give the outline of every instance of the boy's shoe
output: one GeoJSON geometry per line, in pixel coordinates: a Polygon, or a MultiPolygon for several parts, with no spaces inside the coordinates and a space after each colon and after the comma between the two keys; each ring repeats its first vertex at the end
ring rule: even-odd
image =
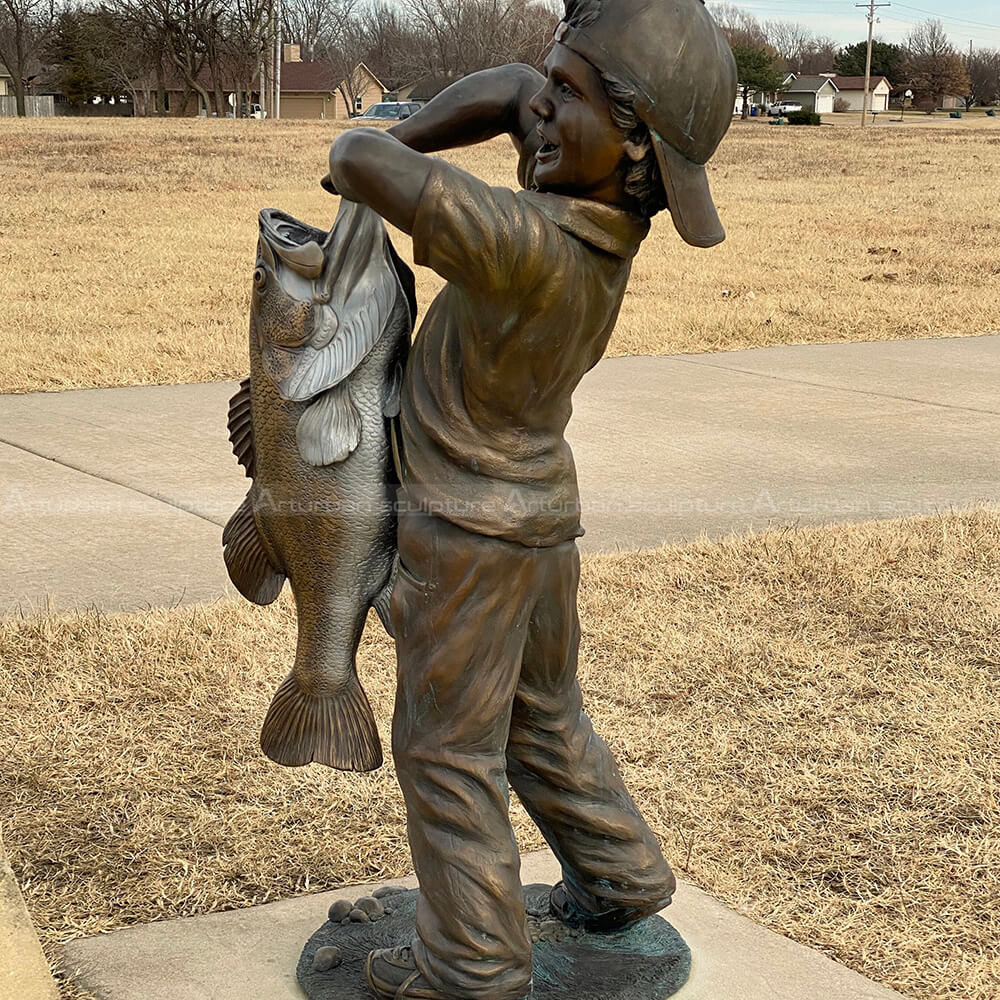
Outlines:
{"type": "Polygon", "coordinates": [[[449,1000],[446,996],[431,986],[416,966],[411,947],[405,946],[396,948],[374,950],[369,954],[366,965],[366,979],[369,986],[378,996],[392,1000],[449,1000]]]}
{"type": "Polygon", "coordinates": [[[620,930],[644,918],[647,914],[636,908],[616,908],[601,914],[590,913],[580,908],[570,895],[563,881],[559,881],[552,889],[549,903],[551,915],[573,928],[580,928],[591,933],[608,933],[620,930]]]}

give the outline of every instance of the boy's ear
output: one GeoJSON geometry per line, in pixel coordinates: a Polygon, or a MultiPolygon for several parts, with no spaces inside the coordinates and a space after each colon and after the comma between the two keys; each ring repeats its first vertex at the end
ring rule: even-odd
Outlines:
{"type": "Polygon", "coordinates": [[[624,144],[624,150],[629,159],[635,162],[640,162],[646,155],[652,146],[648,135],[643,141],[638,143],[627,139],[624,144]]]}

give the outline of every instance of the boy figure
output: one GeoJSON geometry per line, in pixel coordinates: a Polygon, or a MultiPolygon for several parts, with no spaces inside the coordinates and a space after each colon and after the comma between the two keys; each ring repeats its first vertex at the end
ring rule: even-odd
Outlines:
{"type": "Polygon", "coordinates": [[[413,237],[415,259],[448,279],[415,340],[404,380],[400,419],[400,564],[391,607],[398,657],[398,688],[393,724],[393,752],[407,808],[409,842],[421,889],[413,947],[372,952],[366,978],[377,995],[389,998],[516,1000],[531,991],[531,951],[519,874],[519,857],[508,816],[510,783],[562,863],[563,879],[552,892],[551,910],[568,923],[595,931],[616,930],[656,912],[669,902],[676,882],[628,792],[610,753],[584,713],[577,679],[580,504],[572,455],[563,437],[576,384],[601,357],[616,321],[632,262],[652,215],[667,206],[683,239],[707,247],[724,239],[703,168],[729,125],[737,76],[728,47],[699,0],[569,0],[543,77],[526,66],[501,67],[463,79],[389,133],[358,128],[342,135],[331,148],[329,187],[368,206],[413,237]],[[501,135],[510,134],[519,153],[520,193],[490,186],[426,153],[501,135]]]}

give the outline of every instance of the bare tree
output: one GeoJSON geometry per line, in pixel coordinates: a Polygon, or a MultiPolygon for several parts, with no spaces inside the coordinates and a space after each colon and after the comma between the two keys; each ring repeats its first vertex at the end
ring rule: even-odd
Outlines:
{"type": "Polygon", "coordinates": [[[513,62],[525,62],[538,65],[551,42],[552,32],[559,17],[548,4],[530,3],[525,0],[403,0],[403,10],[408,23],[421,41],[418,50],[411,53],[408,60],[411,78],[429,75],[462,76],[486,68],[513,62]]]}
{"type": "Polygon", "coordinates": [[[423,40],[394,3],[378,2],[371,7],[367,16],[369,28],[367,35],[367,56],[364,60],[389,91],[394,91],[415,80],[412,73],[413,53],[421,51],[423,40]]]}
{"type": "Polygon", "coordinates": [[[362,65],[367,54],[368,36],[365,26],[360,19],[353,15],[344,19],[337,25],[335,34],[331,34],[322,44],[322,54],[319,60],[328,67],[330,86],[336,88],[343,100],[349,115],[356,114],[358,102],[365,92],[368,82],[368,77],[362,65]]]}
{"type": "Polygon", "coordinates": [[[237,92],[237,114],[239,103],[250,104],[250,92],[255,89],[254,82],[258,75],[265,52],[268,35],[270,7],[270,0],[231,0],[231,6],[226,28],[226,49],[222,59],[222,70],[237,92]]]}
{"type": "Polygon", "coordinates": [[[964,96],[970,92],[970,80],[964,61],[950,41],[940,21],[931,19],[918,24],[905,40],[907,50],[906,69],[910,87],[915,91],[914,104],[930,111],[943,105],[944,98],[949,95],[964,96]]]}
{"type": "Polygon", "coordinates": [[[26,116],[25,98],[30,80],[40,69],[38,57],[55,13],[54,5],[47,0],[0,0],[0,59],[11,76],[18,116],[26,116]]]}
{"type": "Polygon", "coordinates": [[[115,0],[117,6],[139,30],[156,39],[166,64],[180,77],[189,93],[196,93],[206,109],[213,109],[222,117],[227,110],[225,69],[232,52],[228,36],[233,20],[231,0],[115,0]]]}
{"type": "Polygon", "coordinates": [[[809,41],[798,57],[799,73],[806,75],[816,75],[822,73],[834,71],[838,45],[833,39],[827,36],[817,36],[809,41]]]}
{"type": "Polygon", "coordinates": [[[801,65],[803,56],[814,41],[812,33],[801,23],[780,20],[770,20],[762,24],[768,43],[783,61],[788,71],[799,73],[803,72],[801,65]]]}
{"type": "Polygon", "coordinates": [[[711,3],[706,5],[712,16],[723,32],[730,46],[738,45],[753,49],[759,49],[768,46],[768,38],[764,27],[752,13],[731,3],[711,3]]]}
{"type": "Polygon", "coordinates": [[[290,41],[300,45],[303,58],[307,61],[318,61],[330,46],[338,44],[349,25],[353,31],[352,23],[358,7],[358,0],[284,0],[282,7],[283,36],[290,41]]]}
{"type": "Polygon", "coordinates": [[[162,72],[160,40],[146,26],[133,24],[123,13],[105,5],[90,11],[84,22],[84,38],[106,85],[115,92],[130,94],[134,116],[147,116],[152,109],[152,93],[162,72]]]}
{"type": "Polygon", "coordinates": [[[982,49],[973,53],[967,61],[967,69],[970,80],[970,85],[966,100],[967,109],[977,105],[995,105],[1000,102],[1000,50],[982,49]]]}

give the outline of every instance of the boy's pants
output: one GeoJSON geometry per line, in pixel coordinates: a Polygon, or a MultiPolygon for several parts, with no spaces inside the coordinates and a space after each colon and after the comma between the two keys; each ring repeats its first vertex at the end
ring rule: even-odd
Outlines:
{"type": "Polygon", "coordinates": [[[398,657],[398,684],[393,726],[393,753],[406,805],[409,843],[420,886],[414,949],[417,966],[434,987],[450,997],[515,1000],[527,994],[531,975],[531,951],[519,874],[519,855],[508,817],[509,781],[562,864],[565,884],[574,901],[591,914],[622,907],[637,909],[636,917],[655,912],[670,900],[676,880],[626,789],[611,754],[584,712],[577,678],[579,554],[574,540],[543,549],[472,534],[438,517],[405,511],[399,523],[400,567],[391,602],[398,657]]]}

